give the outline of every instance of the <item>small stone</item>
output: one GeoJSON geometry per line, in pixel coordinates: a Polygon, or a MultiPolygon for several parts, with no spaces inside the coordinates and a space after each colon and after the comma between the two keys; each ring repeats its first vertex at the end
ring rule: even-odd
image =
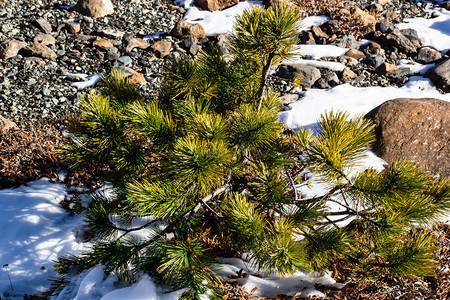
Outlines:
{"type": "Polygon", "coordinates": [[[170,35],[174,36],[180,39],[184,39],[190,37],[195,37],[200,40],[206,36],[205,30],[203,28],[200,24],[192,24],[186,21],[182,20],[179,20],[175,25],[172,30],[171,29],[170,35]]]}
{"type": "Polygon", "coordinates": [[[106,16],[114,13],[114,7],[111,1],[112,0],[79,0],[75,6],[73,10],[77,11],[86,16],[94,18],[98,18],[106,16]]]}
{"type": "Polygon", "coordinates": [[[325,33],[319,26],[313,25],[311,28],[311,32],[312,32],[314,37],[317,38],[327,39],[329,38],[328,34],[325,33]]]}
{"type": "Polygon", "coordinates": [[[40,30],[45,33],[49,33],[52,32],[52,28],[50,24],[44,19],[42,18],[38,18],[40,19],[33,20],[31,23],[40,30]]]}
{"type": "Polygon", "coordinates": [[[4,60],[17,56],[20,50],[28,45],[27,44],[27,43],[20,41],[12,39],[10,39],[3,41],[0,45],[0,58],[4,59],[4,60]]]}
{"type": "Polygon", "coordinates": [[[299,95],[297,94],[286,94],[282,96],[281,95],[280,100],[281,100],[283,105],[286,106],[297,101],[299,99],[299,95]]]}
{"type": "Polygon", "coordinates": [[[374,70],[379,74],[384,75],[387,73],[394,71],[398,69],[395,65],[388,63],[385,62],[381,64],[374,70]]]}
{"type": "Polygon", "coordinates": [[[376,68],[382,64],[385,60],[382,56],[378,55],[370,55],[366,59],[365,58],[363,62],[375,68],[376,68]]]}
{"type": "Polygon", "coordinates": [[[363,52],[355,49],[349,49],[351,50],[347,51],[345,55],[349,57],[351,57],[358,60],[362,58],[365,58],[366,56],[363,52]]]}
{"type": "Polygon", "coordinates": [[[421,48],[418,53],[417,57],[417,61],[420,63],[426,64],[431,63],[442,58],[442,55],[437,51],[433,50],[429,48],[421,48]]]}
{"type": "Polygon", "coordinates": [[[92,44],[93,47],[106,48],[112,48],[114,47],[112,43],[109,41],[105,39],[96,39],[92,44]]]}
{"type": "Polygon", "coordinates": [[[127,40],[128,44],[125,50],[127,53],[132,51],[135,48],[143,49],[147,49],[150,45],[149,43],[140,38],[132,38],[127,40]]]}
{"type": "Polygon", "coordinates": [[[235,5],[240,1],[238,0],[196,0],[196,4],[201,8],[204,10],[214,11],[219,10],[235,5]]]}
{"type": "Polygon", "coordinates": [[[189,53],[194,56],[198,55],[201,51],[202,50],[202,46],[198,44],[196,44],[192,45],[189,49],[189,53]]]}
{"type": "Polygon", "coordinates": [[[170,54],[170,50],[172,47],[172,43],[168,41],[156,41],[151,47],[152,51],[160,58],[162,58],[170,54]]]}
{"type": "Polygon", "coordinates": [[[66,30],[70,33],[74,34],[80,32],[81,28],[81,25],[79,23],[71,22],[67,22],[65,25],[66,30]]]}
{"type": "Polygon", "coordinates": [[[381,46],[378,43],[374,42],[370,42],[366,46],[365,45],[363,50],[369,53],[374,54],[380,54],[382,50],[381,46]]]}
{"type": "Polygon", "coordinates": [[[345,80],[353,79],[357,77],[357,74],[350,69],[351,68],[345,67],[342,73],[342,79],[345,80]]]}
{"type": "Polygon", "coordinates": [[[143,74],[142,73],[136,72],[128,78],[128,81],[133,84],[146,84],[147,82],[143,74]]]}
{"type": "Polygon", "coordinates": [[[304,87],[308,88],[314,85],[314,84],[321,76],[320,70],[314,67],[301,64],[281,64],[276,74],[280,77],[286,79],[292,79],[297,76],[301,78],[304,87]]]}
{"type": "Polygon", "coordinates": [[[382,32],[383,33],[387,33],[391,32],[395,28],[393,24],[384,22],[378,22],[376,25],[376,29],[382,32]]]}
{"type": "Polygon", "coordinates": [[[133,61],[130,56],[120,56],[122,57],[117,58],[114,63],[114,66],[127,66],[132,64],[133,62],[133,61]]]}
{"type": "Polygon", "coordinates": [[[44,45],[44,46],[55,45],[56,41],[54,37],[52,35],[48,34],[39,34],[35,36],[33,40],[34,43],[38,43],[44,45]]]}

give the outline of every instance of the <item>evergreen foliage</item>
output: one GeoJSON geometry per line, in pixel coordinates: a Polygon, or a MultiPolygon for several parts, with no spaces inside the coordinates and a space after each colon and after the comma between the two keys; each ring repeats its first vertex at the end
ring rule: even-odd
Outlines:
{"type": "Polygon", "coordinates": [[[216,49],[208,49],[199,60],[186,57],[173,58],[166,66],[166,77],[158,99],[144,99],[120,72],[114,71],[105,79],[102,91],[81,98],[81,114],[72,120],[69,130],[73,135],[66,140],[64,150],[73,166],[94,164],[104,169],[105,178],[114,188],[114,197],[96,193],[85,211],[86,222],[85,229],[95,237],[96,243],[91,250],[80,255],[60,258],[55,267],[60,274],[87,269],[97,264],[104,264],[106,272],[114,272],[128,280],[141,270],[177,288],[189,288],[183,297],[196,300],[204,293],[213,298],[221,293],[216,288],[220,280],[211,270],[216,255],[235,255],[247,252],[261,273],[285,276],[300,271],[323,271],[339,258],[353,264],[356,275],[406,277],[432,274],[435,266],[433,239],[421,226],[435,223],[450,208],[450,187],[448,179],[436,181],[405,160],[395,160],[381,172],[371,169],[350,175],[374,139],[373,124],[361,117],[351,119],[343,112],[330,112],[322,116],[315,131],[301,129],[296,133],[284,129],[277,116],[281,106],[277,93],[268,88],[260,99],[259,91],[265,88],[265,68],[272,65],[269,56],[284,58],[292,54],[298,29],[298,16],[293,8],[277,6],[265,10],[255,6],[237,19],[234,48],[231,56],[226,59],[216,49]],[[308,167],[328,183],[329,189],[325,194],[303,199],[295,189],[295,183],[306,184],[301,176],[308,167]],[[330,202],[340,207],[339,211],[330,209],[330,202]]]}

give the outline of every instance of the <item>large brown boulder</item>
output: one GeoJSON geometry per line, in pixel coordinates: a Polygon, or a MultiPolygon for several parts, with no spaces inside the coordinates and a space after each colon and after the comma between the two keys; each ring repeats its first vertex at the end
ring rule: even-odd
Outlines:
{"type": "Polygon", "coordinates": [[[75,5],[74,10],[79,12],[84,15],[95,18],[103,17],[110,14],[114,13],[114,7],[111,1],[112,0],[78,0],[77,4],[75,5]]]}
{"type": "Polygon", "coordinates": [[[450,140],[450,103],[442,100],[427,98],[418,99],[402,98],[386,101],[386,102],[370,111],[365,117],[374,121],[375,125],[376,141],[373,148],[377,155],[389,162],[395,157],[404,157],[418,165],[424,170],[429,172],[433,175],[444,176],[449,176],[450,172],[450,148],[448,144],[450,140]]]}
{"type": "Polygon", "coordinates": [[[221,10],[228,7],[235,5],[240,1],[238,0],[196,0],[196,4],[201,8],[205,10],[213,11],[217,10],[221,10]]]}

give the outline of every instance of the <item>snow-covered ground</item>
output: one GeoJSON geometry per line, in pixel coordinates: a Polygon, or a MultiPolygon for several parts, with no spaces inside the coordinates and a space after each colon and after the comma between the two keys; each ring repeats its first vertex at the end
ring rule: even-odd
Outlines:
{"type": "MultiPolygon", "coordinates": [[[[70,216],[60,207],[59,203],[67,193],[65,186],[59,183],[49,183],[45,178],[16,189],[0,190],[0,265],[5,265],[0,272],[0,299],[22,299],[23,294],[33,294],[38,293],[49,287],[49,278],[53,276],[52,263],[57,257],[69,253],[76,253],[89,246],[76,240],[76,232],[82,221],[81,216],[70,216]]],[[[419,76],[412,76],[407,84],[400,88],[388,87],[375,87],[357,88],[346,84],[324,90],[311,89],[303,93],[301,99],[289,106],[289,110],[280,114],[280,119],[293,129],[302,126],[313,128],[321,114],[332,109],[346,111],[352,116],[365,113],[387,100],[402,97],[412,97],[416,98],[429,97],[450,101],[450,94],[440,94],[429,80],[419,76]]],[[[177,299],[182,291],[162,295],[162,289],[156,286],[148,276],[142,274],[134,285],[128,286],[118,283],[115,276],[105,275],[100,265],[84,272],[74,279],[56,299],[157,299],[166,300],[177,299]]],[[[251,275],[245,278],[239,279],[239,283],[249,292],[256,288],[255,294],[262,295],[284,294],[293,295],[300,290],[304,296],[322,294],[314,288],[314,284],[338,285],[327,275],[320,277],[313,274],[298,273],[286,279],[276,277],[262,278],[253,276],[251,266],[239,259],[223,259],[223,265],[215,271],[225,278],[242,269],[251,275]]],[[[443,52],[450,48],[450,12],[437,8],[427,9],[437,17],[433,19],[409,19],[396,27],[403,28],[416,28],[423,44],[432,46],[443,52]]],[[[219,33],[231,32],[234,17],[252,4],[260,5],[261,1],[241,2],[232,8],[217,12],[204,12],[190,6],[194,0],[177,0],[178,4],[188,9],[184,19],[193,22],[200,23],[205,29],[208,35],[219,33]]],[[[347,50],[332,46],[313,45],[302,47],[301,54],[312,55],[313,60],[299,60],[299,62],[320,67],[324,66],[334,70],[342,70],[343,65],[336,63],[321,62],[317,60],[321,57],[342,55],[347,50]]],[[[383,167],[383,161],[369,152],[364,164],[379,169],[383,167]]],[[[326,21],[326,17],[313,17],[304,20],[304,26],[319,25],[326,21]]],[[[405,60],[403,66],[422,73],[430,66],[423,66],[416,63],[412,66],[405,60]]],[[[320,190],[309,189],[303,192],[312,196],[320,190]]],[[[97,77],[90,77],[91,81],[95,81],[97,77]]]]}

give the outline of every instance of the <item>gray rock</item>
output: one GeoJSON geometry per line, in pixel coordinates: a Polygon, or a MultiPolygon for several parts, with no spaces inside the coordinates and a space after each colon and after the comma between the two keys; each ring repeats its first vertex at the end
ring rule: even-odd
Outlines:
{"type": "Polygon", "coordinates": [[[377,30],[381,31],[383,33],[388,33],[394,30],[394,25],[390,23],[382,22],[378,22],[376,25],[377,30]]]}
{"type": "Polygon", "coordinates": [[[130,56],[121,56],[115,60],[114,65],[115,67],[124,66],[132,65],[133,61],[130,56]]]}
{"type": "Polygon", "coordinates": [[[442,58],[442,55],[437,51],[433,50],[429,48],[422,48],[418,51],[417,60],[419,63],[428,64],[436,61],[442,58]]]}
{"type": "Polygon", "coordinates": [[[450,92],[450,58],[449,58],[433,67],[433,68],[426,72],[425,77],[426,77],[430,78],[435,85],[440,88],[446,93],[450,92]]]}
{"type": "Polygon", "coordinates": [[[416,30],[411,28],[408,28],[400,30],[401,33],[408,38],[412,38],[418,40],[419,40],[419,38],[418,34],[416,30]]]}
{"type": "Polygon", "coordinates": [[[382,56],[378,55],[370,55],[365,59],[364,58],[363,62],[375,68],[376,68],[385,62],[385,60],[382,56]]]}
{"type": "Polygon", "coordinates": [[[395,29],[390,33],[386,35],[382,42],[382,44],[385,48],[388,47],[392,46],[397,48],[401,51],[407,53],[415,53],[418,51],[417,50],[413,43],[405,36],[398,30],[395,29]]]}
{"type": "Polygon", "coordinates": [[[303,86],[308,88],[312,86],[321,76],[320,70],[314,67],[301,64],[283,64],[278,68],[277,75],[278,76],[285,79],[292,79],[297,76],[302,77],[303,86]]]}

